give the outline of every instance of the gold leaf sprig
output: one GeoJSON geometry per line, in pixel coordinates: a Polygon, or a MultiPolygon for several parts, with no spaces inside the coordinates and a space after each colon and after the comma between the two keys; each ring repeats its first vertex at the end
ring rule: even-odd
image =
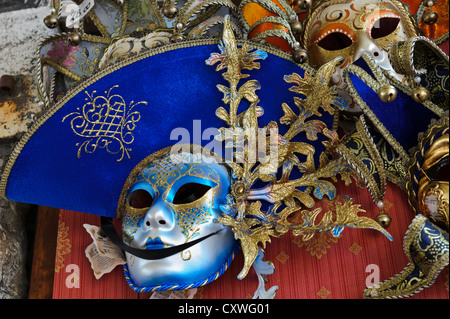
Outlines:
{"type": "Polygon", "coordinates": [[[259,101],[255,91],[261,88],[259,84],[256,80],[250,80],[246,82],[237,90],[237,87],[240,80],[250,75],[241,73],[241,70],[247,70],[260,69],[260,64],[255,60],[267,58],[267,53],[261,50],[254,50],[244,43],[241,48],[238,48],[236,42],[230,23],[230,18],[226,15],[224,23],[223,39],[219,47],[221,53],[212,53],[209,59],[205,60],[207,65],[213,65],[219,62],[216,68],[216,72],[225,69],[227,70],[223,74],[224,79],[230,83],[230,87],[226,87],[222,85],[217,85],[218,89],[224,94],[223,103],[231,105],[229,114],[223,107],[219,107],[216,111],[216,115],[227,123],[231,127],[237,127],[237,110],[240,103],[243,98],[247,99],[251,103],[256,103],[259,101]]]}
{"type": "Polygon", "coordinates": [[[306,141],[316,141],[320,133],[329,139],[322,144],[331,148],[338,144],[339,140],[336,133],[328,129],[324,122],[309,117],[322,115],[320,109],[333,115],[334,107],[345,108],[344,102],[336,95],[336,89],[328,85],[335,67],[340,61],[338,57],[322,67],[316,73],[308,72],[302,77],[296,73],[283,77],[286,82],[295,84],[290,90],[300,95],[293,100],[299,111],[297,115],[285,102],[281,105],[284,114],[279,123],[290,126],[284,136],[278,133],[278,123],[273,121],[261,129],[258,124],[258,118],[263,114],[256,91],[261,88],[256,80],[248,80],[239,86],[240,80],[249,77],[240,71],[257,69],[261,66],[256,60],[266,58],[267,54],[260,50],[252,50],[246,43],[238,48],[229,23],[229,17],[225,17],[222,43],[219,45],[220,53],[212,53],[206,63],[210,65],[218,63],[216,71],[226,70],[222,75],[230,86],[218,85],[218,90],[224,94],[222,101],[229,106],[229,112],[223,107],[219,107],[215,114],[227,124],[228,128],[221,127],[216,140],[225,141],[226,147],[233,150],[234,161],[227,161],[233,172],[233,182],[231,186],[231,196],[227,196],[227,204],[221,206],[223,214],[217,221],[232,228],[236,239],[240,242],[244,257],[244,267],[238,276],[239,280],[245,277],[258,256],[259,244],[265,247],[272,237],[278,237],[291,230],[296,235],[302,235],[304,240],[310,239],[314,234],[322,232],[331,232],[337,237],[345,227],[366,228],[374,228],[390,236],[384,229],[371,219],[357,215],[363,211],[349,200],[342,204],[336,203],[335,209],[325,213],[319,222],[315,221],[322,211],[320,207],[311,211],[302,210],[302,206],[313,209],[315,202],[314,197],[320,199],[326,196],[330,199],[335,199],[336,187],[328,180],[343,172],[348,175],[348,166],[339,158],[327,158],[323,153],[319,155],[319,164],[317,168],[314,159],[315,147],[306,141]],[[251,103],[247,109],[238,114],[238,108],[243,98],[251,103]],[[302,223],[292,223],[290,217],[299,211],[302,217],[302,223]],[[267,161],[257,161],[257,155],[264,152],[272,157],[267,161]],[[251,189],[257,181],[267,182],[267,186],[260,189],[251,189]],[[261,199],[273,204],[266,211],[261,210],[261,199]],[[302,142],[290,141],[301,133],[305,133],[306,137],[302,142]],[[301,178],[290,175],[295,168],[301,173],[301,178]],[[300,161],[297,153],[307,158],[304,162],[300,161]],[[277,172],[281,169],[281,178],[277,179],[277,172]],[[257,140],[267,142],[261,147],[257,140]]]}
{"type": "Polygon", "coordinates": [[[360,204],[353,204],[353,199],[346,197],[342,203],[337,201],[334,204],[334,210],[330,210],[325,212],[320,222],[316,223],[316,219],[322,211],[322,208],[317,208],[311,211],[305,210],[301,211],[302,222],[297,225],[292,226],[292,233],[296,236],[302,235],[304,241],[308,240],[314,236],[317,232],[331,232],[334,237],[339,237],[345,227],[356,228],[368,228],[378,230],[391,240],[393,240],[391,235],[379,224],[377,222],[370,218],[358,215],[358,213],[363,213],[366,211],[362,209],[360,204]]]}
{"type": "Polygon", "coordinates": [[[336,58],[321,67],[314,76],[310,71],[306,71],[303,78],[297,74],[285,75],[284,80],[287,82],[297,84],[288,89],[306,98],[294,97],[294,103],[300,111],[299,116],[285,103],[281,104],[285,115],[280,119],[280,123],[285,124],[290,126],[283,138],[289,141],[300,132],[305,131],[309,140],[317,140],[317,133],[328,133],[326,124],[319,120],[313,120],[305,121],[310,117],[314,115],[321,117],[322,115],[319,110],[321,108],[330,114],[334,114],[334,108],[337,107],[342,110],[347,108],[346,103],[338,96],[335,86],[331,87],[328,85],[336,65],[340,62],[341,58],[336,58]]]}

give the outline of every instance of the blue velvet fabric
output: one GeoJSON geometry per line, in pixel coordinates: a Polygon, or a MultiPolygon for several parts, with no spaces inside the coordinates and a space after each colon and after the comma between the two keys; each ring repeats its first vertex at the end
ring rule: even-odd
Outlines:
{"type": "MultiPolygon", "coordinates": [[[[368,86],[360,79],[356,75],[350,74],[351,79],[358,93],[371,110],[383,125],[408,154],[409,149],[417,145],[418,133],[425,132],[432,118],[437,119],[438,116],[420,103],[415,102],[410,96],[398,89],[397,98],[391,102],[384,102],[380,100],[377,93],[368,86]]],[[[362,58],[354,63],[361,67],[371,74],[370,70],[362,58]]]]}
{"type": "MultiPolygon", "coordinates": [[[[215,116],[215,110],[220,106],[227,108],[222,102],[223,94],[216,89],[217,84],[227,85],[220,72],[215,72],[215,67],[204,64],[212,52],[219,52],[217,45],[203,45],[170,51],[146,58],[119,69],[102,77],[92,84],[78,88],[79,92],[57,110],[32,136],[23,148],[11,171],[6,190],[6,196],[11,200],[61,208],[111,217],[115,217],[117,205],[122,188],[130,172],[140,161],[153,152],[180,142],[180,138],[176,135],[170,140],[172,130],[176,128],[186,129],[190,134],[190,143],[206,146],[212,141],[213,136],[204,136],[204,140],[193,140],[194,131],[201,132],[208,128],[226,127],[225,123],[215,116]],[[148,104],[136,104],[132,110],[140,113],[140,118],[132,132],[134,140],[131,144],[125,146],[132,149],[119,162],[120,154],[111,154],[104,148],[98,147],[92,154],[82,151],[77,155],[80,145],[89,139],[76,134],[70,123],[71,113],[80,111],[89,100],[88,94],[92,96],[104,95],[115,85],[119,86],[111,90],[111,95],[117,94],[122,97],[126,105],[143,101],[148,104]]],[[[280,105],[285,101],[293,110],[297,110],[293,102],[294,93],[287,90],[292,84],[284,82],[283,75],[295,73],[303,75],[304,71],[294,63],[270,54],[265,60],[261,60],[261,70],[243,71],[250,74],[249,79],[257,79],[262,87],[257,93],[265,112],[260,121],[260,127],[273,120],[278,121],[284,114],[280,105]]],[[[321,138],[313,143],[316,147],[316,162],[323,147],[321,138]]],[[[319,118],[331,128],[332,116],[327,114],[319,118]]],[[[287,126],[279,124],[280,130],[286,130],[287,126]]],[[[82,125],[82,120],[74,121],[75,125],[82,125]]]]}

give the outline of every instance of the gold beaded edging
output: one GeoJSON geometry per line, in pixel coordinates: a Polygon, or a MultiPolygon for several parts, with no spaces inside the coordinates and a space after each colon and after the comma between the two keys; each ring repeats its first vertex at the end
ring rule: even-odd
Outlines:
{"type": "Polygon", "coordinates": [[[233,261],[236,255],[239,251],[239,245],[235,243],[235,245],[228,260],[223,264],[220,270],[215,273],[211,276],[203,280],[196,283],[193,283],[187,286],[173,285],[175,286],[166,287],[159,285],[147,287],[139,287],[135,285],[129,274],[128,266],[123,264],[124,270],[124,275],[127,283],[133,291],[140,293],[145,293],[151,292],[152,293],[159,290],[168,290],[168,291],[184,289],[189,289],[203,286],[219,278],[229,267],[233,261]]]}
{"type": "Polygon", "coordinates": [[[336,150],[344,159],[360,176],[364,181],[368,189],[374,203],[376,203],[384,198],[386,186],[386,175],[383,166],[382,160],[374,143],[367,129],[363,116],[361,116],[356,123],[356,129],[366,150],[372,160],[379,177],[379,183],[376,182],[373,175],[359,157],[356,156],[350,149],[345,146],[345,142],[337,146],[336,150]]]}
{"type": "Polygon", "coordinates": [[[369,154],[373,160],[376,169],[379,176],[379,181],[377,189],[378,193],[377,197],[372,199],[376,203],[384,198],[386,187],[386,176],[381,157],[371,136],[366,125],[363,115],[360,119],[356,124],[357,130],[360,132],[361,138],[369,153],[369,154]]]}

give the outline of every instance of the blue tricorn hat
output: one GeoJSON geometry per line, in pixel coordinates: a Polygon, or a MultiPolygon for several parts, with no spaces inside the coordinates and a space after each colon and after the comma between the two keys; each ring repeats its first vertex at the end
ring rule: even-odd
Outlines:
{"type": "MultiPolygon", "coordinates": [[[[180,142],[207,146],[214,141],[214,130],[224,126],[223,121],[215,115],[215,110],[222,105],[223,94],[215,87],[219,84],[225,84],[222,74],[205,63],[211,53],[217,51],[218,40],[209,39],[183,42],[166,45],[114,64],[98,72],[70,91],[42,114],[18,143],[4,170],[0,186],[0,193],[10,200],[66,209],[109,217],[116,217],[119,198],[128,176],[135,166],[152,153],[180,142]],[[184,133],[181,141],[179,132],[184,133]]],[[[258,92],[259,104],[264,110],[264,114],[260,119],[262,126],[285,115],[281,106],[283,102],[291,103],[295,94],[289,90],[290,84],[282,80],[285,75],[296,73],[303,77],[305,68],[294,62],[289,54],[273,48],[251,43],[252,47],[267,52],[267,57],[261,61],[261,68],[249,71],[251,78],[257,80],[262,88],[258,92]]],[[[325,138],[320,136],[316,143],[315,161],[323,149],[321,141],[325,138]]],[[[330,128],[334,116],[325,114],[319,118],[330,128]]]]}

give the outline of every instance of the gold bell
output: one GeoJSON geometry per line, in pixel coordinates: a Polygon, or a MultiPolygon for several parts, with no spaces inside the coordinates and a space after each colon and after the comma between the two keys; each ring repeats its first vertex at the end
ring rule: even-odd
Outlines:
{"type": "Polygon", "coordinates": [[[382,85],[378,92],[378,95],[382,102],[391,102],[395,100],[397,96],[397,90],[394,86],[386,84],[388,85],[382,85]]]}
{"type": "Polygon", "coordinates": [[[307,60],[308,56],[306,50],[302,49],[295,49],[293,53],[293,60],[297,63],[305,63],[307,60]]]}
{"type": "Polygon", "coordinates": [[[387,228],[390,226],[392,219],[389,215],[384,212],[380,212],[375,218],[376,222],[382,226],[383,228],[387,228]]]}
{"type": "Polygon", "coordinates": [[[245,190],[245,187],[242,185],[240,185],[236,187],[236,193],[240,195],[244,194],[245,190]]]}
{"type": "Polygon", "coordinates": [[[46,27],[51,29],[56,28],[56,27],[58,23],[58,19],[56,15],[52,14],[46,16],[43,21],[46,26],[46,27]]]}
{"type": "Polygon", "coordinates": [[[422,21],[426,24],[431,25],[435,23],[436,23],[437,19],[438,19],[438,15],[435,11],[431,10],[426,10],[428,11],[425,11],[422,17],[422,21]]]}
{"type": "Polygon", "coordinates": [[[76,46],[80,44],[82,39],[81,40],[81,36],[78,32],[78,30],[73,30],[69,35],[68,40],[70,45],[72,46],[76,46]]]}
{"type": "Polygon", "coordinates": [[[297,6],[301,9],[306,10],[311,7],[312,1],[310,0],[297,0],[296,5],[297,3],[297,6]]]}
{"type": "Polygon", "coordinates": [[[290,26],[293,33],[296,34],[296,35],[301,33],[303,28],[302,29],[302,24],[298,21],[294,21],[290,23],[290,26]]]}
{"type": "Polygon", "coordinates": [[[184,39],[182,34],[180,33],[176,33],[172,35],[170,39],[172,43],[173,42],[174,43],[182,41],[184,39]]]}
{"type": "Polygon", "coordinates": [[[170,19],[174,18],[177,15],[178,11],[177,7],[176,6],[172,4],[168,4],[163,7],[163,12],[164,16],[170,19]]]}
{"type": "Polygon", "coordinates": [[[240,201],[246,199],[249,194],[249,189],[246,183],[242,181],[238,180],[239,181],[235,181],[231,186],[231,194],[234,198],[236,201],[240,201]]]}
{"type": "Polygon", "coordinates": [[[414,100],[418,103],[422,103],[429,99],[430,95],[430,93],[426,88],[422,87],[417,87],[419,88],[414,89],[412,93],[412,96],[414,100]]]}

